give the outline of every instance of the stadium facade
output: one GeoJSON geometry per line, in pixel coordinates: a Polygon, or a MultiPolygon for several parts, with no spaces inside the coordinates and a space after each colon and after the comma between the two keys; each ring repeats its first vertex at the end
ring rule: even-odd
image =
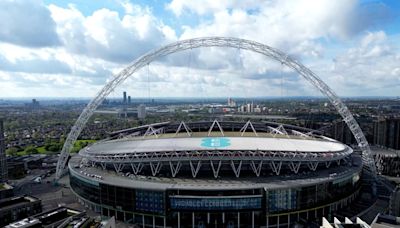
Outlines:
{"type": "Polygon", "coordinates": [[[309,129],[275,123],[227,122],[210,121],[210,122],[175,123],[165,122],[128,129],[112,133],[109,138],[82,149],[78,155],[72,156],[68,164],[71,188],[81,203],[104,216],[115,216],[119,220],[145,227],[286,227],[300,221],[315,221],[323,217],[332,218],[335,212],[347,206],[356,199],[360,191],[360,178],[362,171],[362,157],[354,153],[352,148],[309,129]]]}

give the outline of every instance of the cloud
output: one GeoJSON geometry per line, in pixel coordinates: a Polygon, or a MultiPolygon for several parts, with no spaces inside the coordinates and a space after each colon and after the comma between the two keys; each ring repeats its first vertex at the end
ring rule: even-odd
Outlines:
{"type": "Polygon", "coordinates": [[[12,0],[4,0],[0,2],[0,41],[30,47],[42,47],[59,45],[59,40],[55,28],[55,24],[52,18],[51,18],[49,10],[38,0],[28,0],[24,1],[12,0]]]}
{"type": "Polygon", "coordinates": [[[20,60],[15,61],[17,62],[12,62],[8,61],[5,57],[0,55],[0,68],[4,71],[18,72],[39,73],[45,73],[52,74],[61,73],[68,74],[72,73],[71,68],[67,64],[56,59],[51,59],[45,60],[37,58],[36,59],[20,60]]]}
{"type": "Polygon", "coordinates": [[[131,14],[122,15],[121,19],[119,13],[105,8],[96,11],[91,15],[85,16],[78,10],[72,6],[68,8],[63,8],[50,4],[49,8],[57,25],[57,30],[61,40],[66,49],[71,52],[96,58],[100,58],[108,61],[124,63],[130,62],[140,55],[156,47],[176,39],[173,30],[155,18],[149,10],[136,7],[132,9],[126,6],[131,14]]]}
{"type": "Polygon", "coordinates": [[[237,8],[248,9],[246,10],[258,8],[260,2],[255,0],[243,1],[237,1],[221,0],[217,1],[213,0],[195,1],[176,0],[172,0],[169,4],[165,5],[167,9],[172,11],[175,15],[180,16],[186,11],[200,15],[211,14],[215,12],[222,11],[226,9],[237,8]]]}
{"type": "MultiPolygon", "coordinates": [[[[25,5],[18,1],[7,0],[0,5],[14,5],[10,8],[18,8],[21,15],[30,15],[19,20],[26,22],[26,18],[35,17],[34,22],[42,20],[43,28],[34,27],[5,27],[10,34],[0,30],[0,96],[25,96],[29,93],[35,96],[54,94],[58,96],[94,96],[111,75],[120,72],[130,62],[149,51],[174,41],[196,37],[213,36],[229,36],[254,40],[281,50],[298,60],[315,72],[341,95],[361,95],[367,91],[377,94],[388,94],[382,87],[391,85],[390,94],[396,95],[396,85],[400,84],[399,49],[398,36],[380,31],[383,23],[389,23],[394,14],[385,4],[372,2],[362,3],[356,0],[327,0],[313,1],[309,0],[235,1],[190,1],[172,0],[165,8],[171,12],[161,12],[153,6],[136,5],[127,0],[115,0],[120,7],[120,11],[99,7],[85,14],[73,5],[62,7],[54,5],[45,6],[38,0],[28,0],[25,5]],[[53,42],[43,39],[41,44],[33,43],[38,34],[23,33],[21,30],[40,33],[50,37],[42,30],[53,31],[53,42]],[[35,11],[34,15],[25,11],[29,6],[35,11]],[[167,18],[172,12],[177,17],[167,18]],[[10,85],[17,89],[5,89],[10,85]],[[185,19],[196,18],[194,22],[185,19]]],[[[282,67],[281,63],[259,54],[238,49],[213,47],[194,49],[172,54],[158,59],[149,65],[149,71],[144,67],[127,80],[121,87],[133,96],[146,97],[149,86],[152,96],[227,96],[314,95],[318,93],[308,82],[286,67],[282,67]]],[[[0,20],[6,11],[0,7],[0,20]]],[[[23,22],[12,21],[14,26],[23,22]]]]}
{"type": "MultiPolygon", "coordinates": [[[[361,13],[360,7],[356,0],[340,0],[336,1],[324,0],[317,1],[303,0],[296,1],[283,0],[279,1],[267,1],[259,3],[257,11],[251,11],[238,7],[228,8],[220,7],[214,11],[208,11],[212,16],[212,20],[207,20],[194,27],[184,27],[181,39],[203,36],[230,36],[251,39],[261,42],[294,54],[304,51],[298,48],[298,45],[306,46],[307,49],[316,53],[322,52],[319,47],[315,50],[312,50],[314,45],[306,45],[318,39],[325,39],[329,38],[338,39],[344,39],[349,38],[368,28],[376,18],[371,13],[369,18],[356,18],[360,15],[364,15],[367,13],[361,13]]],[[[188,7],[196,5],[193,1],[185,1],[183,5],[188,7]]],[[[201,4],[200,8],[204,8],[205,12],[209,4],[201,4]]],[[[228,7],[232,4],[227,4],[228,7]]]]}
{"type": "Polygon", "coordinates": [[[326,80],[339,94],[346,95],[356,95],[363,91],[368,91],[368,95],[375,94],[379,94],[387,96],[397,96],[398,92],[393,87],[400,87],[400,79],[399,62],[400,58],[399,49],[400,47],[397,41],[397,38],[389,39],[384,31],[378,31],[376,32],[370,32],[361,37],[358,40],[355,46],[341,52],[334,58],[330,66],[327,63],[317,66],[316,69],[322,69],[318,72],[322,75],[327,75],[326,80]],[[384,88],[393,88],[388,90],[384,88]]]}

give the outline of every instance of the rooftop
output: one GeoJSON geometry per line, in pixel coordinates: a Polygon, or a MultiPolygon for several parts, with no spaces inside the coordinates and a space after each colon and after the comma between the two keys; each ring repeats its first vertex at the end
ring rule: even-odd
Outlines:
{"type": "Polygon", "coordinates": [[[297,136],[289,136],[275,135],[268,133],[260,133],[256,136],[251,132],[247,132],[241,136],[241,132],[224,132],[224,137],[217,133],[213,135],[208,136],[207,132],[194,132],[190,137],[185,133],[181,133],[177,135],[173,134],[162,134],[156,138],[156,136],[137,137],[120,139],[99,142],[83,149],[81,153],[105,153],[109,154],[118,153],[141,152],[174,151],[216,150],[256,150],[277,151],[322,152],[339,152],[345,150],[346,146],[339,142],[332,140],[327,140],[312,138],[304,138],[297,136]]]}

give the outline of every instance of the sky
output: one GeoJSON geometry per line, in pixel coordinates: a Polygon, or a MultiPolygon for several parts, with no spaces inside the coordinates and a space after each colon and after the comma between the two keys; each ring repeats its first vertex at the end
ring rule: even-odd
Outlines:
{"type": "MultiPolygon", "coordinates": [[[[201,0],[197,1],[179,0],[84,0],[0,0],[0,97],[6,98],[31,97],[94,97],[111,78],[145,53],[176,41],[198,37],[213,36],[235,37],[256,41],[280,50],[303,64],[317,75],[340,96],[400,96],[400,0],[245,0],[201,0]]],[[[319,92],[297,73],[280,63],[254,52],[229,48],[199,48],[180,52],[155,60],[132,75],[111,93],[109,97],[119,97],[124,90],[133,97],[196,97],[319,96],[319,92]]]]}

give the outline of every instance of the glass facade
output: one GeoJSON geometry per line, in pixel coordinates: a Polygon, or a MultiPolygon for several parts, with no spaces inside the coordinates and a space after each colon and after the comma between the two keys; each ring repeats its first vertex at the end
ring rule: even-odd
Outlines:
{"type": "Polygon", "coordinates": [[[75,192],[77,194],[83,198],[88,200],[94,203],[100,204],[100,189],[99,185],[93,182],[90,182],[84,179],[74,175],[70,175],[70,183],[71,187],[75,192]]]}
{"type": "Polygon", "coordinates": [[[355,173],[355,175],[330,182],[327,182],[314,185],[297,188],[287,189],[279,189],[267,190],[266,194],[267,208],[269,213],[276,213],[307,209],[327,204],[341,199],[356,191],[359,186],[359,175],[355,173]]]}
{"type": "Polygon", "coordinates": [[[145,212],[147,212],[159,214],[164,214],[165,210],[165,206],[164,201],[165,203],[165,197],[163,192],[156,191],[140,190],[136,190],[136,201],[135,205],[136,207],[136,211],[145,212]]]}
{"type": "Polygon", "coordinates": [[[268,192],[267,203],[268,207],[268,211],[272,213],[275,212],[292,210],[297,208],[297,193],[298,193],[296,189],[283,189],[281,190],[272,190],[268,192]]]}
{"type": "MultiPolygon", "coordinates": [[[[163,226],[165,224],[175,224],[178,219],[182,222],[180,227],[200,227],[212,224],[218,226],[223,224],[238,228],[238,224],[268,224],[291,222],[303,218],[319,217],[336,210],[344,205],[337,203],[331,206],[326,205],[341,201],[359,190],[359,173],[347,177],[309,186],[278,189],[263,189],[203,191],[187,190],[160,191],[136,189],[109,185],[97,182],[75,174],[70,174],[70,185],[75,193],[87,201],[86,203],[93,203],[104,216],[116,216],[117,219],[137,224],[155,224],[163,226]],[[313,211],[305,213],[305,210],[313,211]],[[299,210],[303,211],[297,214],[299,210]]],[[[354,199],[346,199],[346,204],[354,199]]]]}

